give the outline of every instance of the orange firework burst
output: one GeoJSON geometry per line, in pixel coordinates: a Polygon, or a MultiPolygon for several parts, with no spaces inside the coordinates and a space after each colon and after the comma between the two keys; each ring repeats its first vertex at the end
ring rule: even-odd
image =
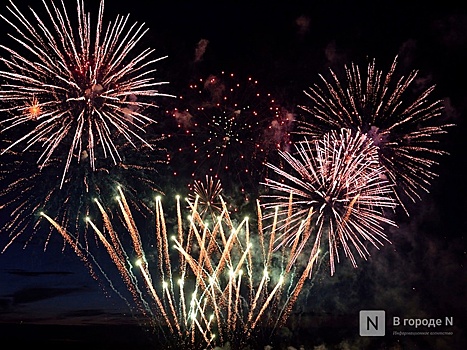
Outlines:
{"type": "Polygon", "coordinates": [[[34,96],[33,96],[31,100],[27,102],[25,112],[26,115],[30,120],[37,121],[39,117],[42,113],[42,109],[38,99],[34,96]]]}

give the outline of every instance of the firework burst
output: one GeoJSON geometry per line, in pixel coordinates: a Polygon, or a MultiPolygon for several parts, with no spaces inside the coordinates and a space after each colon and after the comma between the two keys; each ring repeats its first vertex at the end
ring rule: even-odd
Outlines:
{"type": "Polygon", "coordinates": [[[220,180],[214,178],[210,176],[206,175],[205,182],[198,180],[194,181],[193,188],[188,197],[192,203],[196,201],[198,205],[197,210],[201,216],[201,217],[205,217],[205,215],[209,215],[213,218],[221,214],[222,210],[222,202],[220,201],[222,190],[222,186],[220,180]]]}
{"type": "Polygon", "coordinates": [[[188,106],[176,109],[172,114],[180,130],[179,136],[183,136],[183,141],[179,143],[178,154],[174,155],[174,159],[185,158],[185,163],[193,165],[190,169],[191,175],[195,178],[208,175],[221,181],[225,189],[229,192],[233,189],[245,195],[255,189],[265,170],[264,164],[272,152],[289,146],[291,115],[284,111],[270,94],[260,92],[257,81],[251,78],[244,80],[234,75],[223,72],[216,76],[212,75],[191,85],[187,93],[180,100],[188,106]]]}
{"type": "Polygon", "coordinates": [[[366,134],[377,148],[380,162],[384,169],[384,173],[395,187],[395,193],[401,206],[406,209],[404,203],[406,198],[413,202],[420,198],[420,191],[428,191],[428,187],[436,175],[433,171],[433,167],[437,162],[434,156],[447,154],[439,148],[439,136],[446,133],[451,124],[444,123],[442,118],[443,104],[441,100],[430,100],[434,85],[418,94],[415,87],[418,71],[413,70],[407,77],[403,76],[396,80],[395,75],[397,56],[385,77],[382,71],[376,69],[374,60],[367,67],[366,75],[360,72],[360,68],[355,64],[345,68],[346,75],[344,79],[339,78],[337,74],[330,70],[331,79],[327,79],[320,74],[323,85],[315,84],[304,93],[311,99],[311,104],[299,107],[308,113],[308,117],[298,123],[298,133],[304,135],[309,139],[320,139],[327,131],[347,128],[366,134]]]}
{"type": "Polygon", "coordinates": [[[379,164],[377,148],[367,136],[344,128],[339,132],[333,131],[324,135],[322,140],[295,142],[296,154],[280,151],[280,155],[288,166],[283,169],[271,164],[267,164],[279,177],[275,180],[270,178],[264,183],[271,192],[263,195],[265,209],[279,206],[282,217],[279,230],[283,234],[277,236],[276,247],[291,246],[292,263],[302,254],[309,251],[311,260],[321,246],[323,236],[327,235],[331,274],[335,273],[335,260],[339,261],[339,250],[342,249],[353,265],[357,266],[354,252],[364,259],[370,254],[365,245],[365,240],[377,247],[388,240],[384,232],[384,225],[396,225],[384,215],[384,209],[392,210],[397,206],[392,198],[392,186],[383,177],[384,170],[379,164]]]}
{"type": "Polygon", "coordinates": [[[14,30],[9,35],[17,49],[0,44],[4,53],[0,60],[4,66],[0,71],[0,77],[4,80],[0,86],[0,98],[4,106],[2,110],[10,115],[1,119],[2,133],[11,132],[14,140],[2,154],[21,144],[25,144],[23,151],[36,147],[41,150],[38,161],[43,168],[57,153],[67,154],[61,181],[62,186],[72,162],[81,162],[83,152],[92,169],[97,169],[96,159],[110,158],[115,165],[122,160],[116,140],[122,139],[135,147],[139,144],[152,147],[142,136],[147,125],[156,122],[147,112],[156,107],[153,98],[167,95],[159,93],[158,86],[166,83],[156,81],[153,77],[156,71],[154,64],[165,57],[151,58],[155,50],[148,48],[138,52],[138,44],[147,31],[142,23],[129,24],[129,16],[120,16],[106,26],[103,21],[104,1],[100,2],[96,26],[92,27],[90,14],[84,11],[84,0],[77,0],[77,17],[75,21],[70,17],[63,1],[58,4],[43,2],[47,16],[43,19],[32,8],[30,20],[11,0],[7,9],[13,19],[8,19],[6,15],[0,15],[14,30]]]}

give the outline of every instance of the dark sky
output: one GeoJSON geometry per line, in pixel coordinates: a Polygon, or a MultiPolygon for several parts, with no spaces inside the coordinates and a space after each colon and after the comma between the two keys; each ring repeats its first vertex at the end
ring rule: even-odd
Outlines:
{"type": "MultiPolygon", "coordinates": [[[[420,84],[436,85],[434,96],[444,100],[446,119],[456,124],[442,146],[451,154],[442,158],[437,171],[439,175],[424,198],[413,207],[411,217],[401,220],[399,227],[388,234],[393,243],[373,252],[368,262],[362,262],[356,271],[342,262],[335,277],[324,275],[317,278],[302,303],[317,315],[356,315],[362,307],[387,309],[388,314],[409,318],[435,318],[454,317],[455,328],[453,337],[424,340],[425,347],[431,341],[440,347],[455,349],[455,344],[465,344],[465,323],[466,262],[467,194],[465,171],[467,76],[467,11],[459,5],[453,5],[448,1],[429,2],[411,1],[397,3],[390,1],[318,1],[282,2],[272,5],[244,2],[155,2],[137,1],[107,1],[103,20],[113,19],[116,14],[130,14],[130,20],[145,22],[149,30],[142,43],[156,49],[156,55],[169,57],[160,63],[158,75],[171,83],[163,88],[168,93],[177,95],[198,75],[216,74],[222,70],[253,76],[290,106],[305,101],[303,91],[319,80],[318,75],[330,68],[338,70],[353,62],[366,64],[368,59],[376,59],[377,68],[387,71],[395,56],[399,55],[399,69],[404,72],[419,69],[420,84]],[[195,51],[203,38],[208,45],[196,61],[195,51]]],[[[103,285],[91,278],[87,270],[69,249],[64,255],[59,240],[44,251],[42,243],[33,242],[24,250],[21,244],[14,244],[0,256],[0,337],[7,324],[118,324],[137,321],[129,315],[125,304],[104,281],[103,285]]],[[[404,339],[407,349],[418,348],[417,339],[404,339]]],[[[350,345],[363,346],[355,329],[355,339],[347,340],[350,345]]],[[[42,9],[42,2],[30,0],[32,8],[42,9]]],[[[2,232],[0,248],[9,240],[2,232]]],[[[0,13],[5,14],[6,1],[2,0],[0,13]]],[[[84,1],[90,9],[98,0],[84,1]]],[[[3,20],[0,28],[4,33],[6,26],[3,20]]],[[[313,346],[319,346],[321,340],[317,339],[313,346]]],[[[70,4],[71,16],[76,14],[70,4]]]]}

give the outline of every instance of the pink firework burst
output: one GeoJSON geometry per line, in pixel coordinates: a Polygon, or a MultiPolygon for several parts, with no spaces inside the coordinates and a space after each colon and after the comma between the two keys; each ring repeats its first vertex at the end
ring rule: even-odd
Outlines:
{"type": "Polygon", "coordinates": [[[436,156],[447,154],[439,147],[440,137],[453,124],[448,124],[443,121],[443,101],[431,99],[435,85],[421,92],[416,87],[418,71],[414,70],[407,76],[396,78],[395,73],[397,61],[397,56],[386,75],[381,71],[376,69],[375,61],[369,62],[365,75],[355,63],[345,67],[345,75],[343,79],[330,69],[328,79],[321,75],[322,84],[315,84],[304,92],[312,102],[299,108],[307,112],[304,120],[299,121],[297,133],[304,135],[309,139],[317,139],[330,130],[337,130],[347,128],[363,133],[373,140],[379,155],[379,162],[383,166],[384,174],[395,186],[395,193],[399,202],[406,211],[406,199],[415,202],[423,191],[427,192],[431,181],[437,176],[432,167],[437,164],[436,156]]]}
{"type": "Polygon", "coordinates": [[[397,206],[392,195],[393,187],[384,177],[384,168],[379,164],[377,148],[369,138],[363,134],[347,129],[326,133],[321,140],[299,142],[295,144],[296,153],[279,152],[286,165],[282,169],[270,163],[268,166],[279,176],[275,179],[268,178],[264,184],[269,189],[269,193],[263,195],[263,206],[268,209],[277,208],[281,218],[278,223],[282,234],[276,237],[276,247],[290,245],[294,262],[300,254],[309,254],[311,260],[322,246],[323,236],[327,236],[329,250],[331,274],[335,273],[335,260],[339,261],[339,249],[342,249],[353,265],[357,266],[354,252],[366,259],[369,253],[364,242],[369,242],[376,247],[389,240],[384,232],[385,225],[396,225],[393,221],[385,216],[384,210],[392,210],[397,206]]]}

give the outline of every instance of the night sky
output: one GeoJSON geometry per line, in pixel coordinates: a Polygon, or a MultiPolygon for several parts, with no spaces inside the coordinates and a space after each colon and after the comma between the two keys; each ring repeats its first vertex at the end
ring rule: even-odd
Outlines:
{"type": "MultiPolygon", "coordinates": [[[[330,68],[337,71],[354,62],[364,67],[374,58],[377,68],[386,72],[398,54],[397,70],[404,74],[419,69],[417,84],[424,86],[436,85],[433,98],[444,100],[444,117],[447,122],[456,124],[442,140],[442,148],[448,152],[434,171],[439,174],[421,200],[409,207],[410,217],[400,216],[397,227],[388,231],[390,242],[379,250],[371,249],[369,261],[359,260],[355,270],[346,259],[337,265],[336,274],[330,277],[328,266],[322,266],[301,297],[298,309],[302,317],[297,321],[309,336],[304,349],[457,349],[466,348],[466,265],[467,191],[465,176],[466,117],[467,107],[467,10],[459,5],[452,5],[449,1],[435,2],[410,1],[398,3],[390,1],[307,1],[268,5],[256,3],[212,2],[184,2],[172,1],[158,5],[139,0],[131,2],[107,1],[103,22],[130,12],[130,21],[145,22],[149,30],[142,40],[142,46],[156,48],[155,57],[169,56],[157,64],[158,80],[170,82],[160,90],[178,97],[188,92],[187,87],[201,77],[230,72],[241,78],[251,76],[258,81],[258,90],[277,96],[278,102],[292,113],[300,113],[297,105],[309,102],[303,92],[330,68]],[[387,335],[382,339],[358,337],[358,312],[365,309],[386,310],[386,318],[431,319],[453,317],[455,325],[441,329],[453,332],[452,336],[395,336],[387,325],[387,335]],[[206,44],[203,51],[198,51],[202,42],[206,44]]],[[[98,337],[103,349],[108,344],[137,344],[141,347],[150,343],[151,335],[141,329],[125,303],[104,280],[96,281],[60,237],[54,233],[46,250],[40,233],[23,249],[24,242],[31,236],[28,232],[0,255],[0,337],[10,339],[18,344],[37,341],[47,344],[74,344],[98,337]],[[51,331],[60,325],[89,326],[78,335],[70,331],[51,331]],[[117,328],[128,323],[136,329],[125,338],[117,328]]],[[[186,163],[178,164],[173,138],[162,143],[173,155],[171,163],[158,166],[157,182],[168,196],[186,190],[192,174],[186,163]]],[[[169,127],[168,134],[173,133],[169,110],[186,106],[179,98],[161,98],[159,118],[168,118],[157,127],[169,127]]],[[[1,19],[1,45],[9,45],[5,32],[8,27],[1,19]]],[[[8,243],[7,232],[1,231],[0,250],[8,243]]],[[[283,334],[285,341],[298,348],[295,337],[283,334]]],[[[87,9],[96,9],[98,0],[86,1],[87,9]]],[[[8,214],[0,203],[2,223],[7,221],[8,214]]],[[[30,0],[31,6],[42,11],[42,2],[30,0]]],[[[5,14],[7,1],[1,0],[0,13],[5,14]]],[[[68,1],[71,17],[76,16],[72,1],[68,1]]],[[[21,6],[27,12],[25,1],[21,6]]]]}

